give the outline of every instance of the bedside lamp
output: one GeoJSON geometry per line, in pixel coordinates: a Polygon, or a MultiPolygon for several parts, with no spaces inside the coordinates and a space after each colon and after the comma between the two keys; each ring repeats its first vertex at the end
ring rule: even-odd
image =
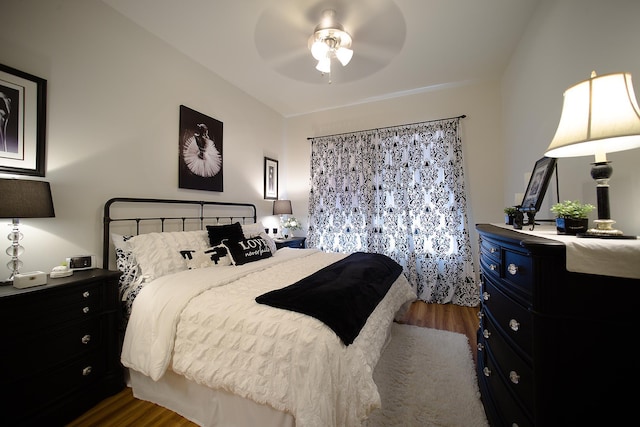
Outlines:
{"type": "Polygon", "coordinates": [[[291,201],[289,200],[275,200],[273,204],[273,215],[280,215],[281,219],[283,215],[292,214],[292,208],[291,201]]]}
{"type": "MultiPolygon", "coordinates": [[[[273,215],[279,215],[281,225],[284,221],[284,215],[292,215],[292,206],[290,200],[275,200],[273,204],[273,215]]],[[[274,231],[275,234],[275,228],[274,231]]]]}
{"type": "Polygon", "coordinates": [[[545,154],[549,157],[573,157],[595,155],[595,161],[592,165],[591,175],[597,184],[597,201],[598,219],[594,221],[596,227],[589,230],[581,237],[624,237],[622,232],[612,228],[615,221],[611,219],[609,204],[609,181],[613,170],[606,158],[606,153],[626,150],[640,147],[640,111],[632,86],[631,73],[620,73],[597,76],[594,70],[589,79],[576,84],[565,91],[563,107],[559,124],[554,137],[545,154]]]}
{"type": "Polygon", "coordinates": [[[7,237],[12,243],[6,250],[7,255],[11,256],[11,260],[7,264],[7,268],[12,272],[7,280],[10,284],[22,266],[19,256],[23,254],[24,249],[19,242],[23,236],[19,229],[19,218],[36,218],[55,217],[51,192],[49,183],[41,181],[12,179],[0,179],[0,193],[2,202],[0,202],[0,218],[12,218],[12,230],[7,237]]]}

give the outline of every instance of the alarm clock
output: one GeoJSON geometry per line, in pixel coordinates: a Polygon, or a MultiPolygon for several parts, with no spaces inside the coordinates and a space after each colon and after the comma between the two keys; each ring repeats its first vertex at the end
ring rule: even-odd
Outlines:
{"type": "Polygon", "coordinates": [[[95,255],[80,255],[66,258],[66,262],[69,269],[76,270],[83,270],[92,269],[96,267],[96,259],[95,255]]]}

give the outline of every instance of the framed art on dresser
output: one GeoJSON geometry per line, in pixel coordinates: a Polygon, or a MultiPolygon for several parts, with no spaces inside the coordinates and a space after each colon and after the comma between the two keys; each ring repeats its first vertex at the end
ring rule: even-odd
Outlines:
{"type": "Polygon", "coordinates": [[[536,162],[521,204],[520,211],[525,212],[535,213],[539,211],[548,187],[550,179],[554,171],[557,159],[549,157],[543,157],[536,162]]]}
{"type": "Polygon", "coordinates": [[[46,94],[47,81],[41,78],[4,65],[0,63],[0,173],[7,173],[37,176],[45,176],[46,94]]]}

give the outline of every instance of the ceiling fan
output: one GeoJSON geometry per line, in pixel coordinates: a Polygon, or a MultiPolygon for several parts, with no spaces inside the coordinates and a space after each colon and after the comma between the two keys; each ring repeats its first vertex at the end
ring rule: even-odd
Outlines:
{"type": "Polygon", "coordinates": [[[406,25],[402,13],[392,0],[354,0],[348,1],[288,0],[274,2],[262,12],[257,21],[254,36],[255,46],[261,58],[278,73],[295,80],[309,83],[326,84],[327,80],[334,83],[345,83],[358,80],[373,74],[387,66],[403,47],[406,34],[406,25]],[[323,27],[322,19],[328,15],[338,21],[340,26],[323,27]],[[318,44],[315,51],[310,50],[316,40],[317,29],[321,35],[327,36],[324,46],[318,44]],[[342,33],[339,41],[334,37],[336,28],[344,31],[351,40],[346,43],[342,33]],[[338,61],[334,63],[349,64],[348,66],[329,66],[333,54],[338,61]]]}

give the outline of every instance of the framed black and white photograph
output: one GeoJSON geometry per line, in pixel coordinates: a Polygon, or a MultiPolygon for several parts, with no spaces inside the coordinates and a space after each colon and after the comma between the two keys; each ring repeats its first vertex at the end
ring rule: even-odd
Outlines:
{"type": "Polygon", "coordinates": [[[278,197],[278,161],[270,158],[264,157],[264,199],[269,200],[276,200],[278,197]]]}
{"type": "Polygon", "coordinates": [[[45,176],[46,95],[46,80],[4,65],[0,64],[0,173],[7,173],[38,176],[45,176]]]}
{"type": "Polygon", "coordinates": [[[181,104],[180,109],[179,134],[179,188],[192,189],[223,192],[223,123],[181,104]]]}
{"type": "Polygon", "coordinates": [[[526,212],[538,212],[542,203],[548,187],[550,179],[554,171],[556,163],[556,158],[544,157],[536,161],[519,211],[526,212]]]}

